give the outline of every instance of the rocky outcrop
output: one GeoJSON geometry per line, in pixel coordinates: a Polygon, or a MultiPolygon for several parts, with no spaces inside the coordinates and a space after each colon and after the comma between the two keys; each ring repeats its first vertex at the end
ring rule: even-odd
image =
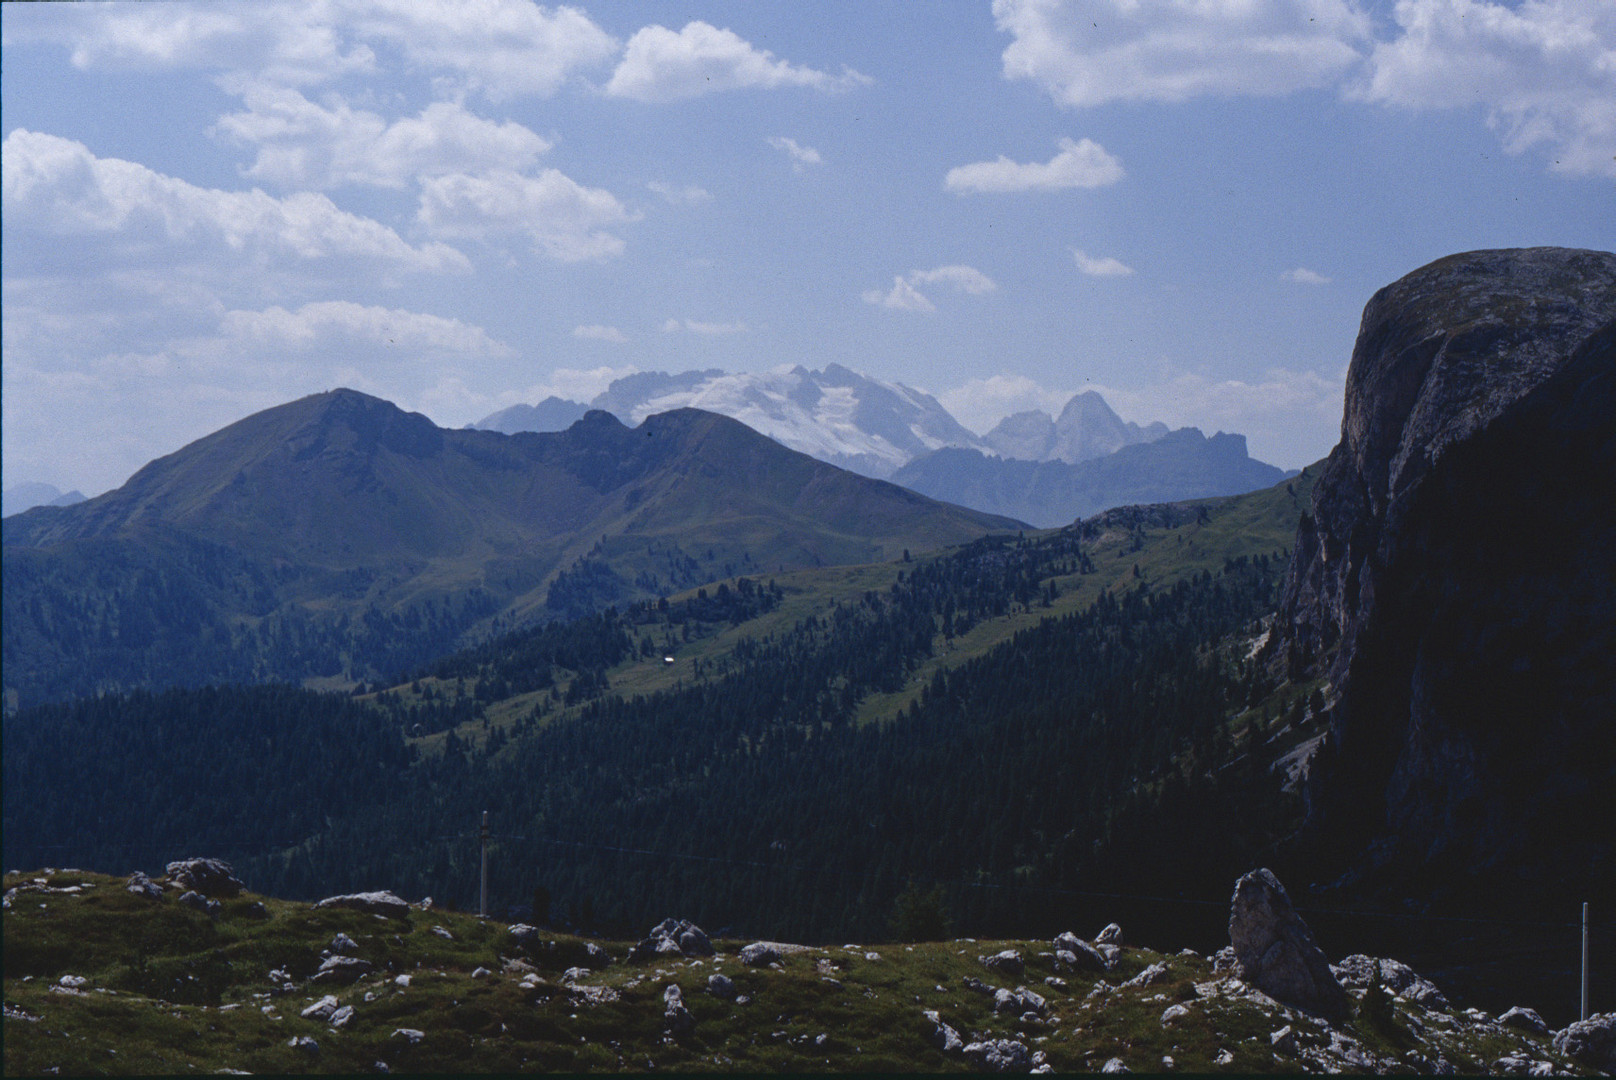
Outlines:
{"type": "Polygon", "coordinates": [[[1347,998],[1307,925],[1294,910],[1285,889],[1268,869],[1257,869],[1241,877],[1235,887],[1228,930],[1241,978],[1279,1001],[1336,1020],[1347,1015],[1347,998]]]}
{"type": "Polygon", "coordinates": [[[1336,689],[1328,737],[1307,780],[1311,846],[1323,866],[1377,882],[1419,876],[1434,897],[1484,871],[1494,896],[1513,882],[1524,893],[1531,875],[1546,872],[1594,887],[1589,873],[1612,873],[1613,832],[1587,823],[1612,820],[1608,793],[1616,783],[1616,678],[1608,658],[1616,653],[1616,425],[1616,254],[1542,248],[1466,253],[1434,262],[1378,292],[1366,307],[1347,378],[1341,440],[1325,463],[1299,531],[1272,652],[1294,678],[1327,677],[1336,689]]]}
{"type": "Polygon", "coordinates": [[[230,899],[239,895],[245,888],[245,884],[234,877],[232,865],[221,860],[209,858],[192,858],[168,863],[165,871],[172,882],[183,889],[194,891],[206,898],[230,899]]]}
{"type": "Polygon", "coordinates": [[[1616,1073],[1616,1013],[1593,1014],[1588,1019],[1576,1022],[1554,1036],[1553,1043],[1555,1050],[1588,1066],[1609,1073],[1616,1073]]]}
{"type": "Polygon", "coordinates": [[[629,953],[627,961],[631,963],[641,962],[663,957],[704,957],[713,955],[715,951],[704,931],[690,921],[668,918],[651,930],[629,953]]]}

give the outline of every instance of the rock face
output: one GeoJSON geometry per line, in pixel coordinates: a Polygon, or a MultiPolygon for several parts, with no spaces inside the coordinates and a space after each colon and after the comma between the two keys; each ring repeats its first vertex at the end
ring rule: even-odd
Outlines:
{"type": "Polygon", "coordinates": [[[1468,253],[1438,260],[1378,292],[1366,307],[1347,378],[1341,441],[1324,465],[1299,532],[1274,644],[1291,678],[1326,676],[1336,689],[1329,739],[1313,764],[1306,791],[1313,844],[1323,863],[1381,880],[1416,874],[1434,882],[1485,871],[1492,891],[1546,871],[1598,889],[1590,874],[1609,874],[1616,842],[1609,794],[1616,783],[1616,667],[1616,573],[1616,254],[1548,248],[1468,253]]]}
{"type": "Polygon", "coordinates": [[[1280,1001],[1334,1020],[1347,1016],[1347,997],[1304,921],[1295,912],[1284,888],[1269,870],[1258,868],[1238,880],[1232,902],[1229,931],[1240,977],[1280,1001]]]}

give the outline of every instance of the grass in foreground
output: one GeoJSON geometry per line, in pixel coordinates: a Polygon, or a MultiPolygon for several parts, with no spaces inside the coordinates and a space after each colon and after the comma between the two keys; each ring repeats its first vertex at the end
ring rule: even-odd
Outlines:
{"type": "Polygon", "coordinates": [[[719,941],[717,957],[627,965],[625,943],[604,943],[616,962],[590,973],[571,971],[589,962],[585,940],[550,932],[525,948],[502,924],[465,914],[415,909],[402,920],[247,895],[226,902],[216,918],[179,905],[172,891],[159,902],[128,893],[121,878],[65,870],[6,875],[7,907],[4,922],[5,1074],[243,1072],[276,1073],[583,1071],[971,1071],[969,1060],[934,1047],[925,1010],[934,1010],[967,1041],[1011,1038],[1042,1054],[1056,1071],[1094,1071],[1113,1057],[1137,1071],[1317,1072],[1333,1038],[1343,1038],[1403,1071],[1424,1072],[1440,1055],[1463,1072],[1485,1071],[1502,1055],[1519,1050],[1566,1067],[1541,1039],[1394,1001],[1390,1016],[1360,1016],[1336,1032],[1270,1003],[1234,994],[1205,957],[1129,948],[1105,975],[1056,973],[1048,942],[980,941],[813,948],[787,954],[778,967],[748,968],[738,958],[741,942],[719,941]],[[325,949],[342,932],[376,970],[348,987],[311,983],[325,949]],[[992,998],[967,983],[1030,988],[1045,997],[1046,1016],[994,1013],[992,998]],[[695,1028],[676,1037],[666,1031],[664,990],[671,982],[680,985],[695,1028]],[[299,1014],[328,993],[355,1012],[341,1028],[299,1014]],[[1020,979],[989,972],[978,957],[1017,948],[1028,964],[1020,979]],[[704,992],[715,972],[732,978],[738,996],[733,1002],[704,992]],[[1295,1048],[1274,1048],[1269,1036],[1289,1022],[1297,1033],[1295,1048]],[[1166,965],[1162,977],[1143,985],[1124,985],[1155,963],[1166,965]],[[1174,1004],[1187,1007],[1183,1016],[1162,1019],[1174,1004]]]}

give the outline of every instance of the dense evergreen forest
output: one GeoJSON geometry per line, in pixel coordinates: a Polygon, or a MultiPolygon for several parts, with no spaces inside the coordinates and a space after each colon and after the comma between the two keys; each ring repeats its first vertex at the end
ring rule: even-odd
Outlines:
{"type": "Polygon", "coordinates": [[[5,860],[8,866],[71,862],[120,870],[194,853],[229,856],[256,889],[302,898],[377,886],[465,905],[475,901],[477,815],[488,809],[496,825],[490,885],[497,908],[539,905],[535,918],[630,935],[672,913],[718,928],[807,940],[875,939],[895,930],[893,915],[975,934],[1057,928],[1083,893],[1126,888],[1217,893],[1286,827],[1291,810],[1275,779],[1230,736],[1230,717],[1270,690],[1243,660],[1259,620],[1272,609],[1284,562],[1278,555],[1243,556],[1160,587],[1136,573],[1106,590],[1093,585],[1092,536],[1077,528],[1037,539],[987,538],[943,557],[905,564],[889,589],[848,596],[777,631],[742,639],[712,677],[627,698],[610,690],[606,669],[717,625],[741,627],[780,604],[780,587],[747,580],[522,632],[413,669],[395,689],[359,697],[251,686],[116,697],[25,711],[5,721],[5,860]],[[884,723],[859,723],[860,701],[905,686],[919,667],[983,620],[1047,608],[1067,590],[1095,592],[1086,608],[1034,623],[973,661],[938,669],[910,704],[884,723]],[[520,722],[489,728],[487,703],[540,691],[520,722]]]}

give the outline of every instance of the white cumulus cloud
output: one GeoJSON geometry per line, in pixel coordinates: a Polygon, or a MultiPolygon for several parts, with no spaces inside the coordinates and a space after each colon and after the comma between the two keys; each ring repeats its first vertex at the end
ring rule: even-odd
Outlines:
{"type": "Polygon", "coordinates": [[[486,239],[513,232],[528,235],[537,250],[559,262],[607,259],[623,252],[624,240],[610,230],[636,221],[640,216],[626,209],[608,190],[583,187],[556,169],[545,169],[534,177],[501,168],[477,177],[459,173],[422,180],[418,221],[437,235],[486,239]]]}
{"type": "Polygon", "coordinates": [[[1134,273],[1133,268],[1113,257],[1093,257],[1078,249],[1073,249],[1074,260],[1079,270],[1086,275],[1101,277],[1127,276],[1134,273]]]}
{"type": "Polygon", "coordinates": [[[233,341],[305,349],[338,341],[363,341],[373,345],[393,346],[398,352],[418,357],[424,353],[440,356],[507,357],[515,355],[511,348],[490,337],[483,329],[452,318],[343,301],[321,301],[304,304],[294,311],[276,305],[259,311],[233,310],[226,313],[221,323],[222,336],[233,341]]]}
{"type": "Polygon", "coordinates": [[[862,298],[865,302],[897,310],[916,311],[926,313],[935,312],[936,306],[901,275],[895,275],[891,290],[872,289],[862,292],[862,298]]]}
{"type": "Polygon", "coordinates": [[[944,184],[947,190],[962,194],[970,192],[1001,193],[1103,187],[1120,181],[1125,175],[1121,163],[1098,144],[1088,139],[1075,142],[1068,138],[1061,138],[1057,155],[1047,163],[1017,163],[1002,155],[995,161],[973,163],[953,168],[946,174],[944,184]]]}
{"type": "Polygon", "coordinates": [[[653,181],[646,184],[649,190],[663,198],[668,204],[690,206],[697,205],[711,200],[712,196],[706,189],[693,185],[677,186],[661,181],[653,181]]]}
{"type": "Polygon", "coordinates": [[[258,190],[234,192],[199,187],[123,159],[97,157],[80,142],[18,128],[8,135],[1,150],[6,228],[67,235],[118,237],[123,248],[162,252],[184,245],[206,245],[236,261],[249,261],[256,256],[301,261],[343,257],[381,262],[393,268],[416,271],[468,271],[469,263],[460,252],[440,242],[413,247],[391,229],[371,219],[344,212],[323,195],[302,191],[279,200],[258,190]]]}
{"type": "Polygon", "coordinates": [[[643,28],[630,37],[621,60],[604,89],[606,94],[648,102],[669,102],[714,92],[752,88],[806,87],[829,92],[845,90],[870,81],[867,77],[845,67],[840,76],[776,59],[772,52],[757,48],[733,32],[698,20],[690,22],[678,33],[658,24],[643,28]]]}
{"type": "Polygon", "coordinates": [[[620,344],[628,341],[627,335],[621,330],[615,327],[607,325],[592,324],[576,326],[571,333],[575,338],[589,340],[597,340],[620,344]]]}
{"type": "Polygon", "coordinates": [[[686,319],[683,327],[691,333],[699,333],[707,338],[718,338],[735,333],[747,333],[747,323],[739,322],[703,322],[699,319],[686,319]]]}
{"type": "Polygon", "coordinates": [[[800,145],[792,138],[781,136],[767,138],[768,145],[787,154],[791,160],[794,171],[801,173],[808,166],[816,166],[823,163],[822,157],[816,149],[800,145]]]}
{"type": "Polygon", "coordinates": [[[1370,36],[1370,19],[1352,0],[994,0],[993,11],[998,28],[1014,38],[1002,55],[1005,76],[1034,80],[1059,104],[1084,108],[1114,101],[1181,101],[1204,94],[1281,94],[1304,88],[1331,85],[1360,61],[1370,36]]]}
{"type": "Polygon", "coordinates": [[[1310,269],[1298,267],[1286,271],[1281,275],[1282,279],[1293,283],[1317,286],[1330,284],[1332,279],[1310,269]]]}
{"type": "Polygon", "coordinates": [[[996,290],[997,286],[995,282],[982,272],[970,266],[956,264],[943,266],[928,270],[915,270],[909,276],[911,281],[925,283],[946,283],[965,293],[972,295],[982,295],[996,290]]]}
{"type": "Polygon", "coordinates": [[[213,129],[216,135],[257,149],[255,162],[243,172],[247,177],[287,187],[333,188],[351,184],[401,188],[419,178],[456,172],[476,173],[498,168],[525,170],[551,147],[548,141],[515,121],[496,122],[475,115],[456,102],[434,102],[417,115],[389,122],[376,113],[353,108],[337,97],[322,107],[294,89],[254,82],[241,88],[247,111],[224,114],[213,129]]]}
{"type": "Polygon", "coordinates": [[[1364,0],[994,0],[995,23],[1012,38],[1002,55],[1004,76],[1033,81],[1064,107],[1087,108],[1115,101],[1179,102],[1202,96],[1280,95],[1311,88],[1333,89],[1349,100],[1405,109],[1481,109],[1509,153],[1541,149],[1555,172],[1616,178],[1616,6],[1608,0],[1401,0],[1384,6],[1364,0]],[[1372,18],[1372,8],[1389,6],[1389,19],[1372,18]]]}
{"type": "Polygon", "coordinates": [[[347,75],[375,73],[379,67],[376,45],[397,50],[412,67],[445,81],[446,90],[479,92],[492,99],[553,94],[570,78],[616,57],[620,43],[575,7],[546,8],[526,0],[261,0],[234,4],[78,4],[70,11],[49,14],[6,12],[7,34],[19,39],[60,41],[71,49],[73,63],[80,68],[190,69],[243,73],[284,85],[311,85],[347,75]]]}
{"type": "Polygon", "coordinates": [[[895,275],[891,290],[871,289],[860,294],[865,302],[891,309],[930,313],[936,312],[936,305],[915,287],[917,283],[922,284],[940,283],[950,285],[958,291],[971,295],[983,295],[996,290],[997,284],[984,273],[968,265],[954,264],[926,270],[915,270],[906,275],[895,275]]]}
{"type": "Polygon", "coordinates": [[[1605,0],[1531,0],[1508,6],[1483,0],[1399,0],[1392,13],[1402,35],[1375,46],[1363,78],[1348,91],[1356,99],[1404,108],[1465,108],[1482,104],[1508,152],[1517,153],[1541,144],[1550,156],[1552,169],[1565,173],[1616,177],[1616,6],[1605,0]]]}

